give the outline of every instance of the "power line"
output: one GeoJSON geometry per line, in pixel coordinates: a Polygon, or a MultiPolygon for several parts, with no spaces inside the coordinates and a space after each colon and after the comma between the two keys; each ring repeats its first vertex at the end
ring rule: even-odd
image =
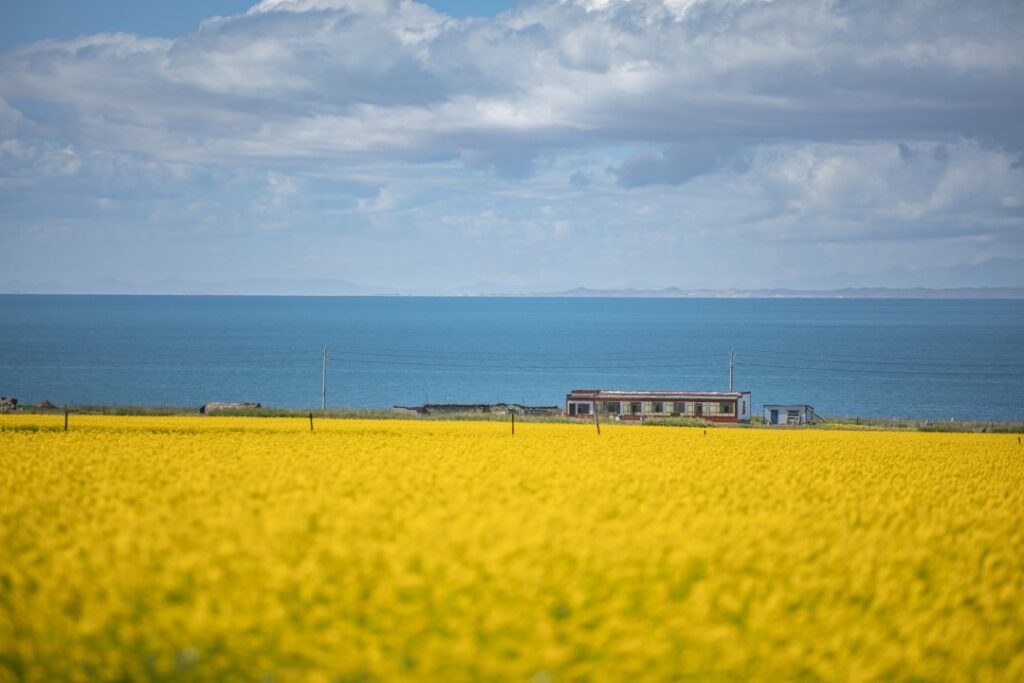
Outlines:
{"type": "Polygon", "coordinates": [[[950,365],[986,367],[1024,367],[1024,362],[1002,362],[994,361],[974,362],[962,358],[954,359],[926,358],[928,359],[889,356],[870,358],[863,356],[850,356],[843,354],[808,353],[799,351],[746,349],[742,352],[747,355],[769,356],[783,355],[824,360],[840,360],[845,363],[891,365],[903,365],[911,364],[927,366],[946,366],[950,365]]]}
{"type": "MultiPolygon", "coordinates": [[[[338,352],[349,358],[354,369],[367,365],[392,366],[414,366],[424,370],[451,368],[480,371],[529,371],[596,372],[626,371],[632,373],[672,370],[712,372],[726,356],[732,369],[738,363],[741,367],[768,370],[797,370],[810,372],[884,376],[919,376],[1020,379],[1024,374],[1014,371],[1024,365],[997,361],[985,363],[960,360],[944,362],[933,359],[918,359],[902,362],[889,358],[885,360],[865,360],[838,355],[812,354],[789,351],[781,352],[751,349],[742,352],[743,360],[736,360],[734,351],[728,353],[689,349],[682,354],[659,352],[605,352],[604,356],[588,355],[589,364],[560,363],[548,352],[549,363],[517,363],[506,353],[499,355],[505,362],[492,362],[497,354],[474,351],[370,351],[346,349],[338,352]],[[776,355],[799,356],[811,362],[803,364],[765,362],[764,357],[776,355]],[[956,368],[979,368],[990,372],[976,371],[956,372],[956,368]],[[672,361],[673,355],[682,355],[682,360],[672,361]],[[747,362],[751,355],[755,362],[747,362]],[[898,364],[900,369],[889,369],[898,364]]],[[[192,369],[207,369],[213,366],[220,370],[245,369],[269,363],[264,372],[280,372],[307,357],[305,353],[294,354],[283,348],[244,356],[234,348],[230,365],[216,362],[186,364],[192,369]]],[[[117,370],[132,369],[166,370],[171,366],[152,362],[161,355],[112,353],[102,355],[103,365],[82,364],[34,365],[33,369],[88,370],[117,370]],[[123,362],[115,365],[117,360],[128,361],[135,359],[145,363],[123,362]]],[[[322,404],[325,408],[327,352],[326,346],[323,352],[322,404]]],[[[0,368],[25,369],[24,363],[0,363],[0,368]]],[[[14,356],[32,356],[32,349],[20,350],[14,356]]],[[[521,356],[533,358],[539,354],[523,351],[521,356]]],[[[175,358],[174,369],[185,367],[175,358]]]]}
{"type": "MultiPolygon", "coordinates": [[[[645,361],[623,365],[602,364],[580,365],[559,364],[555,365],[507,364],[494,364],[486,361],[478,362],[458,363],[431,361],[431,366],[448,367],[553,370],[583,370],[626,369],[630,370],[649,369],[680,369],[713,367],[716,363],[697,362],[693,363],[656,363],[646,362],[651,358],[664,358],[665,354],[655,354],[634,354],[634,357],[643,358],[645,361]]],[[[876,368],[820,367],[798,366],[792,365],[736,361],[733,351],[728,356],[731,368],[734,362],[746,367],[814,370],[822,372],[840,371],[845,372],[858,372],[864,374],[899,374],[906,375],[935,374],[966,377],[991,375],[1013,377],[1024,376],[1018,373],[940,372],[933,370],[903,370],[899,371],[876,368]]],[[[363,362],[379,362],[385,365],[423,365],[423,360],[411,361],[412,357],[395,354],[382,358],[375,354],[360,352],[348,352],[354,355],[362,357],[363,362]],[[411,358],[407,363],[394,358],[411,358]]],[[[975,366],[958,362],[957,367],[973,367],[975,366]]],[[[977,367],[989,367],[994,368],[999,366],[977,364],[977,367]]],[[[933,367],[938,364],[930,363],[922,367],[933,367]]],[[[850,361],[851,363],[864,364],[864,361],[850,361]]]]}
{"type": "MultiPolygon", "coordinates": [[[[419,359],[411,360],[399,360],[392,358],[363,357],[351,359],[350,369],[362,371],[376,366],[382,369],[397,366],[418,368],[428,372],[435,369],[458,369],[478,371],[541,372],[559,371],[566,372],[612,372],[616,374],[661,371],[687,371],[690,375],[697,371],[704,371],[703,376],[715,376],[717,363],[657,363],[646,361],[630,364],[555,365],[503,364],[484,362],[457,363],[419,359]]],[[[813,371],[826,374],[837,372],[864,375],[922,376],[1019,379],[1024,377],[1024,372],[947,372],[927,369],[913,370],[896,370],[862,367],[816,366],[764,363],[754,363],[738,360],[734,364],[746,368],[813,371]]],[[[164,365],[152,363],[151,359],[146,364],[106,364],[102,365],[68,364],[31,365],[34,370],[92,371],[117,371],[134,370],[163,371],[182,369],[232,371],[252,369],[253,364],[235,363],[228,365],[218,363],[214,364],[164,365]]],[[[262,368],[263,373],[286,373],[302,364],[294,357],[283,357],[289,364],[274,363],[274,367],[262,368]]],[[[25,370],[24,364],[0,364],[0,369],[25,370]]]]}
{"type": "Polygon", "coordinates": [[[767,364],[749,363],[743,362],[742,366],[755,368],[768,369],[804,370],[826,373],[839,372],[868,375],[928,376],[958,377],[967,378],[987,377],[1000,378],[1024,378],[1024,374],[1006,373],[989,373],[967,372],[963,373],[931,371],[924,370],[918,371],[909,370],[905,371],[888,370],[861,368],[853,368],[831,367],[827,368],[778,364],[767,364]]]}
{"type": "MultiPolygon", "coordinates": [[[[427,352],[417,351],[367,350],[349,349],[337,352],[348,355],[370,355],[376,357],[418,358],[432,358],[441,355],[455,356],[459,359],[471,357],[508,359],[510,352],[501,352],[493,353],[474,350],[460,350],[427,352]]],[[[608,357],[616,359],[649,356],[664,357],[668,355],[663,351],[624,351],[622,352],[587,352],[587,358],[608,357]]],[[[688,348],[686,356],[690,358],[702,357],[719,359],[726,355],[721,352],[707,352],[688,348]],[[696,354],[689,351],[697,351],[696,354]]],[[[544,350],[523,350],[522,355],[532,357],[539,355],[552,355],[544,350]]]]}
{"type": "MultiPolygon", "coordinates": [[[[429,361],[430,365],[438,367],[487,368],[508,369],[563,370],[635,369],[644,367],[656,369],[667,369],[708,368],[713,367],[713,363],[643,363],[623,365],[596,364],[586,365],[569,365],[565,364],[547,365],[519,364],[497,364],[486,362],[455,363],[444,360],[442,361],[429,361]]],[[[421,366],[426,362],[420,358],[399,356],[395,355],[381,358],[375,354],[365,354],[358,352],[338,352],[363,356],[362,362],[376,362],[382,365],[412,365],[421,366]]],[[[655,353],[650,355],[655,358],[655,353]]]]}
{"type": "MultiPolygon", "coordinates": [[[[1024,362],[998,359],[984,361],[965,358],[948,359],[887,357],[882,358],[781,350],[741,349],[739,353],[757,360],[766,360],[778,356],[793,356],[817,362],[848,365],[938,368],[953,366],[960,368],[1024,369],[1024,362]]],[[[489,363],[491,358],[507,360],[510,352],[489,352],[472,349],[425,351],[401,350],[367,350],[351,349],[337,352],[349,356],[383,362],[393,359],[421,362],[458,362],[489,363]]],[[[677,354],[685,360],[658,363],[657,367],[700,367],[700,362],[684,362],[700,359],[717,362],[728,357],[728,353],[692,347],[686,347],[677,354]]],[[[606,359],[611,362],[638,359],[670,360],[676,354],[659,351],[601,351],[588,353],[587,358],[600,361],[606,359]]],[[[244,356],[254,362],[275,362],[292,360],[303,353],[285,349],[263,351],[256,349],[244,356]]],[[[146,354],[112,350],[108,347],[101,356],[107,361],[139,359],[150,360],[162,357],[160,353],[151,349],[146,354]]],[[[4,346],[0,348],[8,358],[48,357],[49,353],[36,348],[22,348],[4,346]]],[[[521,351],[522,356],[533,358],[540,356],[555,359],[556,353],[541,349],[534,351],[521,351]]],[[[591,366],[575,366],[563,364],[543,366],[533,363],[532,367],[543,369],[584,369],[591,366]]],[[[237,360],[244,349],[233,348],[223,355],[231,355],[237,360]]],[[[19,367],[3,362],[0,367],[19,367]]],[[[634,367],[630,364],[604,367],[634,367]]],[[[195,367],[206,367],[208,363],[198,363],[195,367]]],[[[243,362],[241,366],[251,366],[252,362],[243,362]]],[[[206,359],[215,357],[207,353],[206,359]]]]}
{"type": "MultiPolygon", "coordinates": [[[[877,357],[818,351],[799,351],[741,347],[737,350],[744,355],[758,358],[787,356],[824,362],[838,361],[844,364],[913,367],[943,367],[947,366],[985,368],[1024,368],[1024,360],[998,359],[913,357],[885,355],[877,357]]],[[[375,347],[371,349],[348,349],[338,352],[346,355],[369,356],[374,358],[425,359],[429,360],[449,358],[454,361],[470,359],[508,359],[510,351],[485,351],[477,349],[440,349],[429,351],[375,347]]],[[[226,350],[224,355],[246,353],[248,357],[266,361],[290,359],[303,352],[293,346],[266,350],[237,348],[226,350]]],[[[629,350],[625,351],[592,351],[587,354],[588,358],[618,360],[652,357],[663,359],[671,355],[663,350],[629,350]]],[[[149,348],[145,353],[132,351],[128,348],[116,349],[106,345],[102,354],[105,359],[151,358],[160,357],[159,348],[149,348]]],[[[671,350],[689,359],[703,358],[718,359],[728,356],[725,351],[681,345],[671,350]]],[[[0,346],[0,351],[7,355],[46,357],[50,353],[37,347],[22,347],[6,344],[0,346]]],[[[558,353],[545,349],[519,350],[524,356],[535,357],[539,355],[551,357],[558,353]]],[[[204,351],[210,357],[208,348],[204,351]]]]}

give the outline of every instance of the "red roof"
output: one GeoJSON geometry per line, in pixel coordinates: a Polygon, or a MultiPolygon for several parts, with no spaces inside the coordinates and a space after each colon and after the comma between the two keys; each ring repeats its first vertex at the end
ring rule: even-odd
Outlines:
{"type": "Polygon", "coordinates": [[[643,401],[658,400],[672,401],[677,400],[738,400],[745,394],[751,393],[738,391],[728,392],[686,391],[658,391],[574,389],[567,395],[567,399],[575,399],[619,401],[639,400],[643,401]]]}

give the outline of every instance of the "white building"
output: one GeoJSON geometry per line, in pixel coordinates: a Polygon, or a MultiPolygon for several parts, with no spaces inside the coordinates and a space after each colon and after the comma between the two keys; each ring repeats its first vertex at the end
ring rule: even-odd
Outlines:
{"type": "Polygon", "coordinates": [[[765,404],[763,408],[764,423],[768,425],[789,425],[810,424],[821,419],[815,414],[813,406],[805,404],[793,405],[765,404]]]}
{"type": "Polygon", "coordinates": [[[712,422],[749,422],[751,415],[751,392],[648,391],[596,390],[574,389],[565,398],[565,412],[566,416],[585,418],[593,415],[595,411],[602,417],[624,420],[640,420],[652,418],[681,417],[700,419],[712,422]]]}

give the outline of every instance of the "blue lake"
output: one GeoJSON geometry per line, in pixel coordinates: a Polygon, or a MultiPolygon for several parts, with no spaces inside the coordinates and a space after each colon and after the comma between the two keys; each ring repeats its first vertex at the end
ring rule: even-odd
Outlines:
{"type": "Polygon", "coordinates": [[[338,407],[374,407],[431,402],[519,402],[559,406],[570,388],[724,390],[728,384],[728,351],[736,350],[735,388],[751,391],[756,413],[763,403],[812,403],[821,415],[1024,420],[1024,301],[625,299],[545,298],[286,297],[204,297],[0,295],[0,393],[27,403],[46,399],[58,404],[141,404],[195,406],[210,400],[258,401],[270,406],[305,407],[320,405],[322,348],[329,346],[328,405],[338,407]]]}

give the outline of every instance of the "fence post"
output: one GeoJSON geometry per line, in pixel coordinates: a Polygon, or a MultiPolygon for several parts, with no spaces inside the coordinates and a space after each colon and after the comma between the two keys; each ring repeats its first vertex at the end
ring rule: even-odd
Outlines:
{"type": "Polygon", "coordinates": [[[511,432],[514,437],[515,434],[515,414],[514,410],[510,410],[511,416],[511,432]]]}
{"type": "Polygon", "coordinates": [[[68,430],[68,409],[66,404],[65,403],[64,410],[64,431],[67,432],[68,430]]]}
{"type": "Polygon", "coordinates": [[[313,429],[313,416],[312,412],[309,413],[310,430],[312,433],[313,429]]]}

